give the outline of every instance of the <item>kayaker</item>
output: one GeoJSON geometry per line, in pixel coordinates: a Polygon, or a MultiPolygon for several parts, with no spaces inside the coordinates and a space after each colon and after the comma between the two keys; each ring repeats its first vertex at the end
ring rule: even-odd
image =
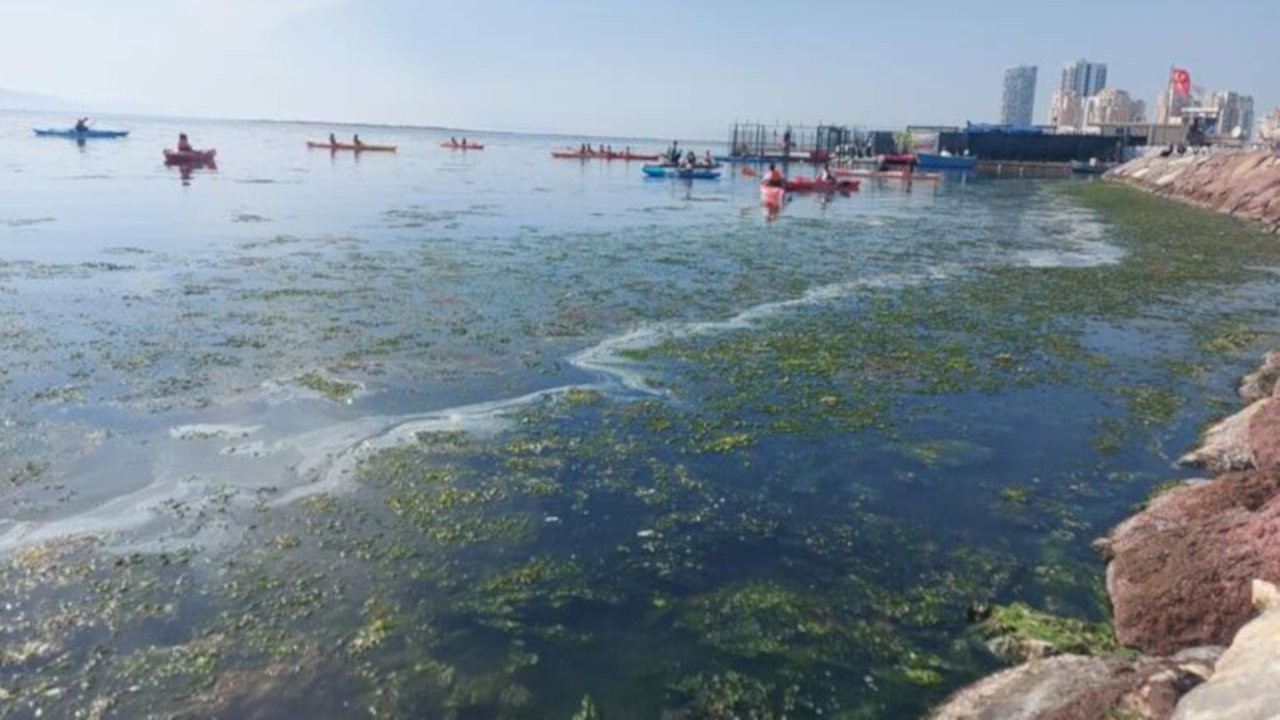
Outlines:
{"type": "Polygon", "coordinates": [[[76,121],[75,127],[75,131],[82,133],[88,131],[88,117],[82,117],[76,121]]]}
{"type": "Polygon", "coordinates": [[[177,150],[180,152],[194,152],[186,134],[181,132],[177,144],[177,150]]]}
{"type": "Polygon", "coordinates": [[[818,178],[820,182],[835,184],[839,181],[832,173],[829,166],[824,165],[824,166],[818,178]]]}
{"type": "Polygon", "coordinates": [[[668,161],[672,164],[678,164],[681,156],[678,145],[678,141],[673,141],[668,151],[667,156],[668,161]]]}
{"type": "Polygon", "coordinates": [[[714,167],[715,163],[711,153],[709,149],[707,149],[704,154],[704,165],[707,167],[714,167]]]}
{"type": "Polygon", "coordinates": [[[697,167],[697,156],[694,151],[690,150],[687,154],[685,158],[686,164],[690,167],[697,167]]]}
{"type": "Polygon", "coordinates": [[[766,173],[762,184],[771,187],[783,187],[785,182],[782,172],[778,170],[775,164],[770,164],[768,172],[766,173]]]}
{"type": "Polygon", "coordinates": [[[331,132],[329,136],[329,143],[331,147],[336,147],[338,144],[335,134],[331,132]]]}
{"type": "Polygon", "coordinates": [[[352,144],[357,147],[363,146],[363,142],[359,138],[358,134],[353,134],[353,140],[352,144]]]}
{"type": "Polygon", "coordinates": [[[455,146],[457,146],[457,141],[455,137],[451,136],[450,141],[450,145],[455,146]]]}

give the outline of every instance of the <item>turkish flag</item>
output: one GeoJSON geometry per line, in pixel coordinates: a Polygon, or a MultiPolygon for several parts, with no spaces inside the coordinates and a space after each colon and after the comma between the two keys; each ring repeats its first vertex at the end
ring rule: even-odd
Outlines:
{"type": "Polygon", "coordinates": [[[1185,97],[1190,94],[1191,84],[1191,78],[1189,72],[1184,69],[1174,68],[1171,73],[1171,81],[1175,94],[1181,97],[1185,97]]]}

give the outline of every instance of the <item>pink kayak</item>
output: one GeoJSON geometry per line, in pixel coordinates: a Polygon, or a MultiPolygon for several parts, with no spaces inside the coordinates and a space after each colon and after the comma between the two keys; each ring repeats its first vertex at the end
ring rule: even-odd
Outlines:
{"type": "Polygon", "coordinates": [[[761,200],[762,204],[768,206],[780,206],[785,196],[786,188],[782,186],[774,186],[763,184],[760,186],[761,200]]]}
{"type": "Polygon", "coordinates": [[[165,163],[169,165],[180,165],[187,164],[191,165],[213,163],[216,153],[216,149],[183,151],[165,149],[163,152],[165,163]]]}

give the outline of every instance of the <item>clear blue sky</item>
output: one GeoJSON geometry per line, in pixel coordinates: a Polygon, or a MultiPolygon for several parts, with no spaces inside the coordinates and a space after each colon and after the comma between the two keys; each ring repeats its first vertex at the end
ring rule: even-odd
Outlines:
{"type": "Polygon", "coordinates": [[[1153,104],[1172,63],[1189,68],[1197,86],[1253,93],[1259,116],[1280,103],[1280,0],[1239,0],[1233,3],[1154,2],[996,2],[980,0],[894,2],[714,0],[470,0],[450,3],[415,0],[0,0],[0,88],[69,97],[98,108],[188,115],[412,123],[478,128],[719,138],[734,118],[851,123],[878,126],[996,120],[1004,68],[1023,63],[1040,66],[1036,120],[1043,121],[1063,63],[1078,57],[1109,63],[1109,83],[1153,104]]]}

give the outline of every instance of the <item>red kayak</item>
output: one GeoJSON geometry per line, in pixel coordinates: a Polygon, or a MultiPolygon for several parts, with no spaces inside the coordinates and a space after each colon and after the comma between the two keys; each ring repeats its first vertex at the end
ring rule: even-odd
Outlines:
{"type": "Polygon", "coordinates": [[[440,147],[456,150],[483,150],[486,145],[471,143],[461,143],[441,142],[440,147]]]}
{"type": "Polygon", "coordinates": [[[189,165],[210,164],[214,161],[216,154],[216,149],[183,151],[164,149],[163,154],[166,165],[189,165]]]}
{"type": "Polygon", "coordinates": [[[837,192],[845,193],[858,191],[861,181],[854,179],[842,179],[835,182],[830,182],[803,176],[796,176],[786,181],[785,190],[801,193],[810,192],[832,193],[837,192]]]}

